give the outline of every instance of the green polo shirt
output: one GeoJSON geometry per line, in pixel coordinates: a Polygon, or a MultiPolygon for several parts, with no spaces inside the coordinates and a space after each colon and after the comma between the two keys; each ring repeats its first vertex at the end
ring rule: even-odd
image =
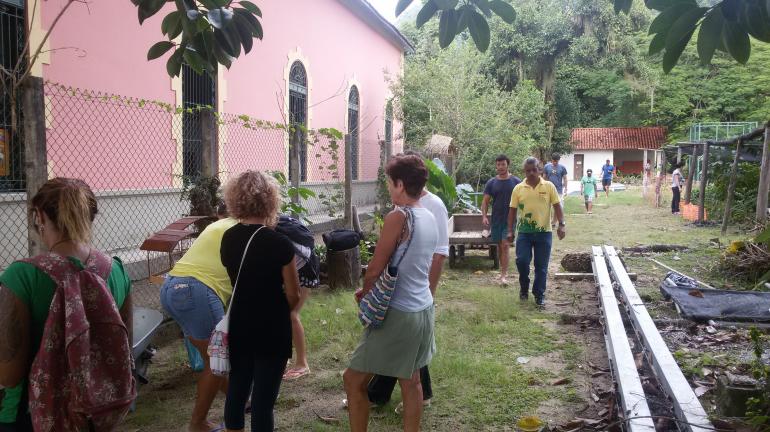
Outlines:
{"type": "Polygon", "coordinates": [[[555,186],[551,182],[543,179],[539,179],[539,183],[534,187],[530,186],[526,181],[523,181],[514,188],[511,198],[510,207],[518,209],[517,231],[520,233],[543,233],[552,231],[551,224],[553,205],[561,202],[555,186]]]}
{"type": "MultiPolygon", "coordinates": [[[[40,345],[45,324],[56,287],[55,283],[48,275],[29,263],[17,261],[11,264],[0,276],[1,289],[10,289],[19,299],[23,303],[29,307],[31,320],[30,337],[30,345],[32,353],[37,353],[40,345]]],[[[26,397],[27,380],[25,378],[20,384],[13,388],[5,388],[0,401],[0,423],[12,423],[16,421],[17,415],[22,397],[26,397]]],[[[120,258],[113,258],[111,273],[107,281],[107,285],[118,307],[121,308],[130,291],[131,283],[120,258]]],[[[78,267],[83,268],[83,264],[76,258],[68,257],[78,267]]]]}

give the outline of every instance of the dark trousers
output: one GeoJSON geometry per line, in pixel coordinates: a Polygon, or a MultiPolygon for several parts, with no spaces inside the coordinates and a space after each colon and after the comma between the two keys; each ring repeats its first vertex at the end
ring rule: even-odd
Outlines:
{"type": "MultiPolygon", "coordinates": [[[[390,401],[393,391],[397,382],[397,378],[378,375],[375,375],[368,384],[368,397],[370,402],[377,405],[385,405],[390,401]]],[[[431,380],[427,365],[419,370],[423,393],[423,400],[427,400],[433,398],[431,380]]]]}
{"type": "Polygon", "coordinates": [[[245,421],[244,408],[251,391],[251,432],[272,432],[274,428],[273,410],[278,394],[288,359],[280,357],[273,357],[257,356],[251,353],[235,355],[231,351],[231,369],[225,407],[225,424],[227,429],[243,429],[245,421]]]}
{"type": "Polygon", "coordinates": [[[680,205],[681,197],[680,188],[678,187],[672,187],[673,196],[672,201],[672,213],[676,213],[680,212],[680,205]]]}
{"type": "Polygon", "coordinates": [[[528,295],[530,283],[530,264],[532,261],[534,251],[534,268],[535,274],[532,289],[534,296],[538,299],[543,298],[545,293],[547,276],[552,243],[552,232],[545,232],[543,233],[519,233],[516,239],[516,263],[519,274],[520,290],[520,295],[528,295]]]}
{"type": "Polygon", "coordinates": [[[27,413],[26,415],[19,416],[20,418],[14,423],[0,423],[0,432],[32,432],[33,430],[30,417],[27,413]]]}

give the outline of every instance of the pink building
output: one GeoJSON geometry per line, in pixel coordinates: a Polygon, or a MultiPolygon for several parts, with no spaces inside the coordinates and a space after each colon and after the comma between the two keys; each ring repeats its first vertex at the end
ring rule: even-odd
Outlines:
{"type": "MultiPolygon", "coordinates": [[[[263,16],[264,40],[255,42],[252,52],[237,59],[229,70],[221,67],[215,77],[199,76],[184,67],[180,78],[169,78],[165,70],[166,57],[147,62],[147,48],[166,37],[159,30],[164,10],[139,26],[136,7],[128,0],[103,0],[73,5],[62,17],[44,47],[44,53],[33,68],[33,74],[46,80],[46,139],[49,176],[83,177],[100,194],[102,214],[114,233],[100,236],[97,225],[97,242],[109,249],[133,249],[141,239],[187,209],[178,202],[182,175],[199,171],[202,157],[197,117],[186,113],[172,115],[153,101],[179,107],[210,105],[231,120],[248,118],[281,124],[298,121],[310,129],[333,128],[352,136],[354,201],[363,206],[374,202],[376,177],[380,161],[380,141],[388,141],[396,153],[403,145],[401,124],[392,116],[390,83],[402,73],[405,53],[413,48],[406,39],[365,0],[258,0],[263,16]],[[131,214],[133,205],[144,209],[142,213],[131,214]]],[[[288,171],[288,134],[284,130],[244,127],[242,120],[220,126],[217,133],[218,171],[225,177],[246,169],[288,171]]],[[[26,37],[36,47],[67,0],[0,0],[1,59],[5,65],[13,62],[26,37]],[[24,30],[25,18],[31,31],[24,30]]],[[[24,181],[23,144],[17,136],[4,139],[0,167],[0,217],[21,217],[23,200],[24,181]]],[[[302,149],[301,180],[322,193],[333,178],[328,141],[310,142],[302,149]]],[[[9,133],[9,107],[4,99],[0,131],[9,133]]],[[[5,251],[26,243],[26,238],[19,237],[17,246],[1,246],[5,251]]],[[[333,167],[343,171],[341,157],[333,167]]]]}

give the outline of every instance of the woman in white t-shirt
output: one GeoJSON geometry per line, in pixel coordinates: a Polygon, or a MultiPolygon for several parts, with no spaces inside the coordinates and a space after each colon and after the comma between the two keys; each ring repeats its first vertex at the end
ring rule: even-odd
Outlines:
{"type": "Polygon", "coordinates": [[[682,165],[681,162],[675,164],[674,167],[675,168],[672,174],[672,184],[671,186],[673,194],[672,202],[671,206],[672,210],[672,214],[677,215],[680,213],[680,202],[681,198],[680,187],[682,183],[682,174],[680,169],[682,165]]]}

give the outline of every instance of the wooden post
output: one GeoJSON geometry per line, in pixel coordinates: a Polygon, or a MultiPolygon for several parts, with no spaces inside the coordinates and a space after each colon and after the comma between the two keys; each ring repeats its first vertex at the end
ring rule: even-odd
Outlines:
{"type": "MultiPolygon", "coordinates": [[[[46,142],[46,127],[44,89],[43,78],[30,76],[23,81],[20,88],[21,92],[21,103],[23,127],[24,153],[25,185],[28,207],[32,198],[48,179],[47,149],[46,142]]],[[[44,248],[34,227],[34,222],[27,211],[28,217],[28,254],[32,256],[42,253],[44,248]]]]}
{"type": "Polygon", "coordinates": [[[693,148],[693,155],[689,158],[688,171],[688,175],[686,183],[685,196],[685,204],[688,205],[691,203],[691,197],[692,187],[696,169],[697,169],[697,161],[699,150],[699,146],[695,145],[693,148]]]}
{"type": "Polygon", "coordinates": [[[699,188],[699,197],[698,220],[699,223],[703,223],[705,219],[705,202],[706,188],[708,180],[709,159],[710,147],[710,143],[706,142],[704,145],[703,162],[702,173],[699,188]]]}
{"type": "Polygon", "coordinates": [[[767,221],[768,195],[770,191],[770,126],[766,125],[765,129],[760,176],[757,200],[756,215],[756,219],[759,224],[765,224],[767,221]]]}
{"type": "Polygon", "coordinates": [[[642,196],[646,198],[649,184],[649,178],[646,169],[648,157],[648,150],[644,148],[643,153],[643,160],[642,181],[643,185],[642,192],[642,196]]]}
{"type": "Polygon", "coordinates": [[[676,162],[677,164],[681,163],[682,155],[683,154],[682,149],[683,148],[679,147],[677,149],[677,157],[676,162]]]}
{"type": "Polygon", "coordinates": [[[201,126],[201,153],[202,157],[201,164],[201,175],[211,177],[217,176],[218,172],[218,124],[215,113],[211,110],[207,109],[203,109],[199,111],[201,126]]]}
{"type": "MultiPolygon", "coordinates": [[[[293,127],[290,137],[289,155],[290,161],[290,184],[294,191],[290,196],[291,202],[296,205],[300,203],[300,197],[298,193],[296,193],[299,188],[301,179],[300,152],[300,148],[303,137],[303,133],[301,129],[298,125],[292,125],[293,127]]],[[[293,212],[292,217],[297,218],[300,216],[295,212],[293,212]]]]}
{"type": "Polygon", "coordinates": [[[361,277],[361,272],[360,251],[358,246],[351,249],[343,251],[327,251],[328,284],[330,289],[334,290],[340,288],[356,289],[359,285],[359,281],[361,277]]]}
{"type": "Polygon", "coordinates": [[[742,143],[741,139],[737,140],[735,157],[732,165],[729,183],[725,205],[724,213],[721,230],[722,237],[726,234],[727,228],[731,214],[731,208],[733,203],[735,190],[737,181],[737,173],[740,154],[742,143]]]}
{"type": "Polygon", "coordinates": [[[344,206],[344,223],[346,228],[352,228],[352,147],[352,138],[350,134],[345,134],[345,176],[344,191],[345,197],[344,206]]]}

